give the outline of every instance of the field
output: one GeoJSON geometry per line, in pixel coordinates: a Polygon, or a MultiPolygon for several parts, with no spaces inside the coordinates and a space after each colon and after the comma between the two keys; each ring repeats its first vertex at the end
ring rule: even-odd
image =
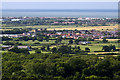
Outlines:
{"type": "Polygon", "coordinates": [[[94,29],[99,30],[117,30],[118,29],[118,25],[112,26],[87,26],[83,27],[85,26],[80,26],[76,27],[76,25],[72,25],[62,26],[63,25],[59,26],[49,26],[45,25],[41,25],[39,26],[23,26],[9,27],[3,27],[3,29],[0,29],[1,30],[7,30],[15,28],[33,28],[31,29],[38,28],[47,28],[47,30],[55,30],[53,29],[58,30],[76,30],[74,29],[81,30],[90,30],[94,29]]]}
{"type": "MultiPolygon", "coordinates": [[[[114,40],[107,42],[109,43],[103,43],[99,40],[93,41],[91,41],[91,44],[84,45],[80,45],[72,44],[71,45],[67,43],[69,43],[69,40],[62,40],[61,44],[62,42],[62,44],[58,45],[55,44],[55,40],[49,40],[49,42],[45,41],[45,40],[41,42],[37,41],[37,40],[33,42],[34,41],[30,40],[28,41],[15,41],[21,43],[24,45],[27,45],[32,47],[33,48],[41,48],[43,46],[51,45],[50,48],[57,47],[61,45],[64,44],[74,47],[76,46],[80,46],[81,50],[85,50],[86,47],[90,49],[90,54],[102,54],[105,52],[101,52],[97,53],[99,52],[93,52],[96,51],[101,51],[103,46],[107,45],[107,46],[111,45],[115,45],[117,49],[120,49],[120,48],[116,40],[112,41],[114,40]],[[35,44],[35,43],[40,43],[36,45],[35,44]]],[[[34,49],[33,51],[30,51],[30,53],[35,53],[34,49]]],[[[45,53],[51,53],[49,52],[42,52],[45,53]]],[[[12,42],[16,42],[14,41],[9,41],[12,42]]],[[[5,42],[4,40],[3,43],[5,42]]]]}
{"type": "MultiPolygon", "coordinates": [[[[107,39],[105,40],[112,41],[116,41],[120,40],[120,39],[107,39]]],[[[97,41],[102,41],[102,39],[94,39],[97,41]]]]}
{"type": "MultiPolygon", "coordinates": [[[[105,43],[98,43],[92,42],[92,44],[84,45],[78,45],[74,44],[70,45],[68,44],[68,41],[64,41],[66,40],[63,41],[61,42],[66,44],[67,42],[67,46],[68,45],[73,47],[78,46],[80,46],[81,50],[85,50],[85,48],[89,48],[90,49],[90,53],[88,54],[100,54],[111,53],[109,52],[93,52],[96,51],[101,51],[103,46],[107,45],[107,46],[111,45],[115,45],[117,49],[120,49],[118,43],[114,41],[115,42],[105,43]]],[[[41,46],[31,46],[35,48],[36,47],[36,48],[40,48],[41,46]]],[[[60,45],[57,46],[55,45],[54,45],[49,48],[57,47],[60,45]]],[[[45,44],[47,42],[41,42],[41,44],[45,44]]],[[[54,41],[51,42],[50,40],[50,43],[54,43],[54,41]]],[[[117,52],[110,52],[113,53],[119,53],[117,52]]],[[[30,52],[33,53],[34,53],[34,51],[30,52]]],[[[45,53],[45,52],[44,51],[44,53],[45,53]]]]}
{"type": "MultiPolygon", "coordinates": [[[[4,29],[0,29],[0,31],[3,30],[2,31],[6,30],[10,30],[14,28],[25,28],[23,29],[27,28],[31,28],[33,29],[38,28],[36,29],[43,28],[47,28],[47,30],[55,30],[53,29],[58,30],[76,30],[74,29],[81,30],[93,30],[91,29],[100,30],[106,30],[104,31],[109,30],[116,30],[118,29],[118,25],[112,26],[87,26],[83,27],[85,26],[80,26],[76,27],[76,25],[71,25],[67,26],[69,25],[65,26],[66,25],[62,26],[64,25],[54,26],[41,25],[39,26],[23,26],[9,27],[4,27],[2,28],[4,29]]],[[[117,42],[119,40],[117,39],[106,39],[110,42],[108,43],[104,43],[100,42],[103,40],[101,39],[94,39],[96,40],[90,43],[92,44],[84,45],[79,45],[73,44],[69,46],[80,46],[81,50],[85,50],[85,49],[87,46],[90,50],[90,54],[104,54],[103,52],[95,53],[93,52],[96,51],[101,51],[103,46],[107,45],[107,46],[111,45],[115,45],[118,50],[119,46],[117,42]],[[99,42],[101,43],[98,43],[99,42]]],[[[33,42],[34,41],[31,40],[27,41],[15,41],[21,43],[24,45],[32,46],[32,48],[41,48],[43,46],[51,45],[50,48],[56,47],[55,40],[49,40],[49,42],[45,41],[45,40],[41,42],[37,41],[37,40],[33,42]],[[35,44],[35,43],[40,43],[36,45],[35,44]]],[[[60,45],[64,44],[69,45],[68,42],[70,40],[62,40],[61,44],[60,45]]],[[[33,51],[30,51],[30,53],[35,53],[34,49],[33,51]]],[[[44,53],[51,53],[49,52],[41,52],[44,53]]],[[[13,42],[12,40],[11,42],[13,42]]]]}
{"type": "Polygon", "coordinates": [[[116,26],[94,26],[82,27],[75,27],[69,28],[71,27],[67,28],[60,28],[48,29],[49,30],[55,30],[53,29],[58,30],[76,30],[74,29],[81,30],[94,30],[92,29],[99,30],[111,30],[118,29],[118,28],[117,24],[116,26]]]}

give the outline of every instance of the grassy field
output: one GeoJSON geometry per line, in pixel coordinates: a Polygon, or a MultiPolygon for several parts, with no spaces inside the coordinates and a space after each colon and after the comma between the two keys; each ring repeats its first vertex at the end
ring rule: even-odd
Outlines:
{"type": "MultiPolygon", "coordinates": [[[[53,29],[58,30],[76,30],[74,29],[81,30],[93,30],[91,29],[100,30],[115,30],[116,29],[117,30],[118,29],[118,25],[112,26],[85,26],[87,27],[80,26],[76,27],[76,25],[72,25],[68,26],[69,25],[65,26],[53,26],[45,25],[41,25],[39,26],[23,26],[9,27],[5,27],[4,29],[0,29],[0,31],[3,30],[10,30],[14,28],[34,28],[32,29],[37,28],[47,28],[49,30],[55,30],[53,29]]],[[[70,46],[74,46],[72,47],[77,46],[81,46],[79,47],[83,50],[85,50],[86,47],[90,48],[90,50],[91,52],[89,53],[94,53],[94,51],[101,51],[103,46],[107,45],[107,46],[111,45],[115,45],[117,49],[118,47],[119,49],[119,46],[117,42],[119,40],[115,39],[108,39],[109,43],[102,43],[100,41],[103,39],[96,39],[95,41],[91,42],[93,44],[83,45],[77,45],[73,44],[70,46]],[[100,43],[96,43],[99,42],[100,42],[100,43]]],[[[28,41],[17,41],[15,42],[23,43],[21,44],[31,46],[34,48],[41,48],[41,47],[46,45],[55,44],[55,40],[49,40],[49,42],[45,41],[45,40],[41,42],[37,41],[37,40],[33,42],[34,41],[30,40],[28,41]],[[33,46],[35,43],[41,43],[35,46],[33,46]]],[[[70,40],[62,40],[61,44],[62,43],[67,44],[68,46],[68,41],[70,40]]],[[[34,49],[33,51],[30,51],[31,55],[33,53],[35,53],[34,49]]],[[[56,47],[56,45],[53,45],[49,48],[56,47]]],[[[42,52],[45,53],[49,53],[47,52],[42,52]]],[[[14,42],[14,41],[10,41],[13,42],[14,42]]]]}
{"type": "MultiPolygon", "coordinates": [[[[120,40],[120,39],[107,39],[105,40],[112,41],[116,41],[120,40]]],[[[104,39],[94,39],[97,41],[102,41],[104,39]]]]}
{"type": "MultiPolygon", "coordinates": [[[[86,46],[87,47],[89,48],[91,52],[97,51],[101,51],[103,46],[107,45],[107,46],[111,45],[115,45],[117,49],[118,47],[119,49],[118,43],[96,43],[98,44],[94,44],[82,45],[76,45],[76,47],[77,46],[81,46],[79,47],[83,50],[85,50],[86,46]]],[[[70,46],[75,46],[74,44],[70,46]]]]}
{"type": "MultiPolygon", "coordinates": [[[[109,43],[101,43],[103,42],[96,40],[98,41],[91,41],[91,44],[85,45],[77,45],[73,44],[70,46],[81,46],[82,49],[86,47],[93,48],[92,50],[95,49],[96,51],[96,48],[100,48],[99,49],[103,46],[108,45],[114,45],[118,48],[119,45],[118,44],[116,40],[112,41],[114,40],[107,42],[109,43]],[[99,42],[99,43],[98,44],[98,42],[99,42]]],[[[55,43],[55,40],[49,40],[48,42],[45,40],[44,40],[41,42],[40,42],[36,40],[34,42],[31,40],[27,41],[9,41],[12,42],[18,42],[23,44],[24,45],[28,45],[29,46],[35,44],[33,43],[39,43],[44,45],[45,44],[49,44],[47,45],[55,43]]],[[[62,40],[61,43],[68,44],[69,42],[69,40],[62,40]]],[[[4,40],[3,43],[5,42],[4,40]]],[[[33,46],[36,47],[38,46],[33,46]]],[[[40,44],[38,44],[38,45],[39,45],[40,44]]]]}
{"type": "Polygon", "coordinates": [[[13,29],[0,29],[0,31],[6,31],[11,30],[13,29]]]}
{"type": "Polygon", "coordinates": [[[44,25],[40,25],[38,26],[22,26],[8,27],[3,27],[2,31],[3,30],[7,30],[15,28],[33,28],[31,29],[38,28],[47,28],[49,30],[55,30],[53,29],[58,30],[76,30],[74,29],[81,30],[93,30],[91,29],[100,30],[115,30],[116,29],[117,30],[118,29],[118,25],[112,26],[84,26],[86,27],[80,26],[76,27],[76,25],[68,25],[64,26],[60,25],[61,26],[54,26],[44,25]]]}
{"type": "MultiPolygon", "coordinates": [[[[60,42],[70,46],[75,47],[76,46],[80,46],[81,50],[85,50],[86,47],[90,49],[90,53],[88,54],[103,54],[107,52],[93,52],[96,51],[101,51],[103,47],[103,46],[107,45],[107,46],[111,45],[115,45],[117,49],[120,49],[120,47],[118,43],[116,43],[118,42],[114,40],[113,42],[113,40],[108,42],[109,43],[103,43],[100,41],[91,41],[91,44],[83,45],[79,45],[73,44],[69,45],[68,42],[69,44],[69,40],[62,40],[62,42],[60,42]]],[[[51,44],[55,44],[53,45],[51,45],[50,48],[57,47],[61,45],[56,45],[55,42],[55,40],[49,40],[49,42],[45,41],[45,40],[41,42],[37,41],[37,40],[33,42],[34,41],[30,40],[28,41],[15,41],[17,42],[24,44],[22,45],[27,45],[32,47],[33,48],[41,48],[42,46],[46,46],[51,44]],[[34,45],[34,43],[38,43],[38,42],[41,44],[34,45]]],[[[35,53],[35,50],[29,52],[32,54],[35,53]]],[[[45,52],[45,51],[43,52],[41,53],[49,53],[51,52],[46,52],[48,51],[45,52]]],[[[14,42],[14,41],[10,41],[10,42],[14,42]]],[[[5,42],[4,40],[3,43],[5,42]]]]}
{"type": "Polygon", "coordinates": [[[76,30],[74,29],[81,30],[94,30],[92,29],[99,30],[112,30],[116,29],[117,31],[118,27],[117,25],[115,26],[94,26],[82,27],[73,27],[63,28],[59,28],[49,29],[48,27],[48,30],[55,30],[53,29],[58,30],[76,30]]]}

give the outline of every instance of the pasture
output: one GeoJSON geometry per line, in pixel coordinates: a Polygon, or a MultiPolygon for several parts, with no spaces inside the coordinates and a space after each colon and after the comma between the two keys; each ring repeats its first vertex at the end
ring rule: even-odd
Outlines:
{"type": "MultiPolygon", "coordinates": [[[[81,50],[85,50],[85,48],[89,48],[90,50],[90,54],[98,54],[103,53],[105,52],[101,52],[97,53],[99,52],[93,52],[96,51],[101,51],[103,47],[104,46],[115,45],[117,49],[120,49],[119,45],[118,45],[117,41],[110,41],[107,43],[103,43],[99,40],[100,41],[96,40],[98,41],[91,41],[91,44],[81,45],[80,44],[78,45],[74,44],[76,43],[70,44],[69,45],[69,40],[63,40],[62,39],[61,44],[56,45],[55,42],[55,40],[49,40],[48,42],[45,40],[44,40],[41,42],[40,42],[36,40],[34,42],[31,40],[27,41],[9,41],[12,42],[18,42],[23,44],[21,45],[27,45],[32,47],[33,48],[42,48],[40,47],[49,45],[52,50],[53,47],[57,47],[63,44],[68,45],[73,47],[78,46],[80,46],[81,50]],[[40,43],[36,45],[35,44],[35,43],[40,43]]],[[[35,53],[34,49],[33,51],[30,51],[30,53],[35,53]]],[[[45,53],[51,53],[49,52],[42,52],[45,53]]],[[[5,42],[4,40],[3,43],[5,42]]]]}
{"type": "Polygon", "coordinates": [[[47,28],[47,30],[76,30],[74,29],[81,30],[94,30],[92,29],[99,30],[117,30],[118,29],[118,25],[112,26],[77,26],[76,28],[76,25],[61,25],[57,26],[56,24],[56,26],[52,25],[41,25],[37,26],[22,26],[8,27],[2,27],[4,28],[0,30],[8,30],[16,28],[25,28],[23,29],[28,28],[32,28],[33,29],[38,28],[36,29],[43,28],[47,28]]]}

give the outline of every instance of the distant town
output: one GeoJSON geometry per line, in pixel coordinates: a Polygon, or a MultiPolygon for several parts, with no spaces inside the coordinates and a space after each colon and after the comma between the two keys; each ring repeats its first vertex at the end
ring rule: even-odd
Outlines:
{"type": "MultiPolygon", "coordinates": [[[[21,40],[28,41],[32,40],[33,42],[37,40],[37,41],[41,42],[44,40],[46,40],[48,43],[50,39],[53,43],[56,43],[52,45],[54,45],[56,45],[63,40],[67,41],[64,43],[67,44],[66,42],[70,43],[68,42],[71,42],[66,40],[73,40],[74,46],[75,44],[84,45],[91,44],[93,41],[103,39],[113,39],[118,41],[119,43],[120,35],[119,37],[120,32],[117,27],[118,19],[114,18],[88,18],[78,17],[80,18],[72,17],[2,17],[0,20],[2,22],[2,26],[3,26],[1,30],[2,30],[2,34],[0,34],[0,37],[2,37],[3,41],[6,41],[6,42],[3,42],[4,45],[1,47],[6,47],[10,49],[11,49],[14,47],[10,45],[9,44],[7,41],[13,41],[12,40],[15,42],[17,41],[23,41],[21,40]],[[91,25],[91,27],[93,28],[89,29],[91,25]],[[105,30],[104,28],[105,25],[105,30]]],[[[22,44],[21,42],[22,46],[18,45],[18,47],[22,48],[26,48],[30,47],[26,44],[22,44]]],[[[15,45],[17,43],[14,43],[14,44],[15,45]]],[[[52,44],[48,44],[49,45],[51,45],[52,44]]],[[[6,50],[8,50],[7,48],[6,50]]],[[[31,50],[30,48],[29,50],[31,50]]]]}
{"type": "Polygon", "coordinates": [[[0,20],[1,22],[2,20],[3,27],[6,26],[6,27],[9,26],[17,26],[15,25],[20,26],[27,26],[34,25],[32,26],[39,25],[76,25],[77,28],[78,25],[85,26],[107,26],[114,25],[118,23],[118,19],[116,18],[89,18],[77,17],[79,18],[75,17],[2,17],[0,20]],[[5,24],[7,25],[4,25],[5,24]]]}
{"type": "Polygon", "coordinates": [[[47,28],[43,28],[39,29],[34,29],[30,31],[26,32],[24,32],[21,34],[5,34],[5,32],[2,32],[4,33],[0,35],[0,37],[4,37],[3,36],[11,38],[15,38],[27,36],[30,37],[37,37],[36,34],[38,32],[45,31],[42,33],[44,36],[55,37],[57,38],[57,36],[61,36],[63,38],[69,38],[78,39],[80,37],[85,38],[100,39],[104,38],[105,37],[108,39],[117,39],[118,37],[118,33],[119,35],[120,31],[115,30],[117,31],[104,31],[90,30],[73,30],[75,31],[69,30],[63,30],[65,31],[59,30],[60,31],[52,30],[47,30],[47,28]]]}

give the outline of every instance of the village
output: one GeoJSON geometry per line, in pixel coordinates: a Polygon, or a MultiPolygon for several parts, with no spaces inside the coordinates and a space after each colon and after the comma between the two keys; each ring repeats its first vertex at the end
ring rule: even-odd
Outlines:
{"type": "MultiPolygon", "coordinates": [[[[39,29],[33,29],[29,31],[25,32],[24,32],[21,34],[4,34],[0,35],[0,37],[4,38],[3,39],[7,37],[14,40],[15,39],[28,41],[29,40],[38,40],[39,42],[43,42],[41,41],[46,40],[48,42],[53,39],[53,40],[57,40],[54,42],[57,43],[59,42],[55,42],[61,37],[62,40],[71,40],[71,39],[75,41],[79,40],[80,41],[76,44],[82,45],[86,45],[86,47],[89,43],[90,45],[92,40],[94,42],[97,38],[98,40],[101,39],[105,39],[103,38],[110,39],[116,39],[116,41],[119,37],[118,35],[119,31],[108,31],[110,30],[106,31],[90,30],[47,30],[47,28],[41,28],[39,29]]],[[[18,45],[18,48],[23,49],[21,48],[26,48],[30,51],[32,51],[32,47],[27,45],[18,45]]],[[[9,50],[13,48],[15,46],[13,45],[4,45],[1,47],[5,50],[9,50]]]]}
{"type": "Polygon", "coordinates": [[[100,39],[104,38],[105,37],[108,39],[114,39],[118,37],[118,34],[120,31],[116,30],[117,31],[105,31],[91,30],[63,30],[65,31],[59,30],[60,31],[52,30],[47,30],[46,28],[42,28],[40,29],[34,29],[28,32],[25,32],[21,34],[1,34],[0,37],[4,37],[3,36],[11,38],[15,38],[27,36],[30,37],[36,37],[37,36],[36,33],[39,32],[44,32],[42,34],[46,36],[52,37],[56,37],[57,39],[57,36],[61,36],[63,38],[69,38],[78,39],[80,37],[85,38],[100,39]]]}
{"type": "Polygon", "coordinates": [[[77,28],[79,25],[84,26],[108,26],[117,24],[118,20],[117,18],[96,18],[80,17],[28,17],[24,16],[26,17],[2,17],[0,20],[1,23],[2,21],[3,27],[13,26],[17,26],[15,25],[20,26],[27,26],[34,25],[32,26],[39,25],[76,25],[77,28]]]}

